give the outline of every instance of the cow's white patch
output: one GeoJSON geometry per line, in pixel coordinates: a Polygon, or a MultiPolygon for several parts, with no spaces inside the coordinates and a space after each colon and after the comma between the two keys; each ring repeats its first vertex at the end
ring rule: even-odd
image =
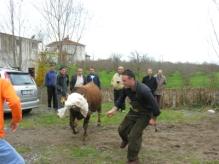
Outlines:
{"type": "Polygon", "coordinates": [[[84,96],[78,93],[73,93],[71,94],[70,94],[65,102],[65,106],[62,108],[58,109],[58,111],[57,115],[61,118],[65,117],[67,113],[68,110],[74,105],[80,108],[80,113],[85,117],[87,116],[88,112],[88,104],[87,100],[83,97],[84,96]]]}

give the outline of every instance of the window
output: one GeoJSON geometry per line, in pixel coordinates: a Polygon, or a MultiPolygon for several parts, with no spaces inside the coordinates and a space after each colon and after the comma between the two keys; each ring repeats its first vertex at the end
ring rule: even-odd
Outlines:
{"type": "Polygon", "coordinates": [[[28,73],[14,73],[14,72],[12,73],[8,72],[10,79],[13,85],[30,85],[34,84],[34,83],[31,77],[28,73]]]}

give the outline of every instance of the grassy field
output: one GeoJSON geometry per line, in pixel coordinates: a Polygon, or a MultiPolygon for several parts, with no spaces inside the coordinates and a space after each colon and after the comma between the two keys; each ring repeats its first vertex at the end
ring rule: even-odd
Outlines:
{"type": "MultiPolygon", "coordinates": [[[[97,118],[97,114],[92,115],[89,127],[89,137],[86,144],[83,143],[78,135],[73,136],[68,125],[68,117],[63,119],[58,118],[55,112],[49,112],[45,110],[43,106],[38,111],[34,111],[28,115],[25,115],[16,136],[10,134],[8,139],[24,157],[27,163],[49,163],[54,163],[99,164],[124,164],[126,160],[126,154],[127,150],[122,150],[118,149],[118,145],[119,139],[117,129],[119,124],[126,114],[128,110],[123,113],[119,112],[113,117],[111,118],[106,117],[105,113],[112,107],[112,103],[105,103],[103,106],[103,112],[101,117],[102,125],[99,129],[95,126],[97,118]]],[[[216,157],[212,159],[201,157],[202,154],[193,150],[186,150],[190,147],[185,144],[185,149],[181,143],[187,141],[188,137],[192,137],[194,145],[198,144],[195,136],[191,136],[190,133],[196,134],[195,130],[199,130],[199,125],[202,130],[202,134],[206,134],[210,139],[212,134],[211,132],[204,132],[204,128],[198,123],[210,118],[212,122],[218,120],[218,114],[215,118],[206,114],[208,107],[200,107],[192,109],[189,107],[181,107],[183,108],[171,109],[163,109],[161,114],[158,118],[159,123],[158,127],[162,131],[156,135],[150,127],[145,134],[145,140],[140,154],[140,158],[143,163],[148,163],[150,161],[154,161],[156,163],[191,163],[195,164],[202,163],[219,163],[219,158],[216,157]],[[164,142],[166,143],[156,145],[157,142],[164,142]],[[176,151],[179,144],[182,148],[176,151]],[[156,146],[160,147],[158,150],[156,146]]],[[[9,122],[8,118],[6,121],[8,127],[9,122]]],[[[208,123],[207,127],[211,127],[208,123]]],[[[79,125],[81,127],[81,121],[79,125]]]]}
{"type": "MultiPolygon", "coordinates": [[[[197,107],[192,107],[192,112],[190,107],[182,107],[180,108],[173,109],[167,108],[162,110],[162,114],[158,117],[158,122],[163,123],[189,123],[200,120],[205,116],[206,109],[205,108],[197,107]]],[[[30,117],[28,114],[22,122],[21,121],[20,127],[25,129],[26,128],[33,128],[48,127],[56,125],[57,126],[62,126],[68,124],[68,118],[60,119],[57,116],[57,115],[52,112],[46,112],[44,113],[34,113],[34,114],[33,118],[30,113],[30,117]]],[[[109,119],[106,115],[107,110],[111,109],[113,104],[111,103],[105,103],[102,105],[102,109],[103,108],[101,117],[102,123],[103,126],[116,125],[118,125],[124,117],[127,114],[128,110],[125,110],[125,112],[118,112],[118,114],[113,117],[109,119]]],[[[95,123],[97,119],[97,115],[95,112],[91,117],[91,122],[95,123]]],[[[129,106],[126,107],[129,108],[129,106]]]]}
{"type": "MultiPolygon", "coordinates": [[[[198,72],[188,77],[183,77],[183,75],[179,72],[177,71],[169,75],[167,75],[167,88],[179,88],[183,87],[200,88],[219,88],[219,72],[213,72],[209,74],[207,74],[202,72],[198,72]]],[[[102,84],[103,87],[111,87],[110,84],[111,79],[114,73],[112,72],[101,71],[99,74],[102,84]]],[[[138,80],[140,81],[142,80],[142,76],[143,76],[142,74],[138,80]]]]}
{"type": "MultiPolygon", "coordinates": [[[[182,73],[178,71],[173,72],[173,73],[166,75],[167,79],[167,83],[166,87],[169,88],[180,88],[184,87],[199,88],[219,88],[219,72],[203,73],[205,72],[197,72],[189,76],[186,76],[182,75],[182,73]]],[[[105,88],[110,88],[111,86],[111,80],[115,72],[113,71],[107,71],[103,70],[101,71],[97,71],[98,74],[100,78],[102,87],[105,88]]],[[[71,76],[76,73],[77,66],[73,65],[69,67],[68,68],[68,74],[71,76]]],[[[145,76],[145,74],[144,72],[140,72],[138,76],[136,74],[136,78],[140,81],[142,81],[143,76],[145,76]]],[[[89,73],[88,70],[84,70],[84,74],[86,75],[89,73]]],[[[57,65],[57,70],[60,66],[61,65],[57,65]]]]}

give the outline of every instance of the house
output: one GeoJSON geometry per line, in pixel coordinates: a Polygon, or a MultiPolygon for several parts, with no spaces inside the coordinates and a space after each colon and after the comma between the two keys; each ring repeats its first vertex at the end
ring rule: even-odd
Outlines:
{"type": "MultiPolygon", "coordinates": [[[[70,41],[68,37],[62,41],[56,41],[51,43],[46,46],[47,51],[50,53],[58,52],[58,48],[60,44],[60,42],[62,42],[62,52],[66,54],[66,61],[68,61],[68,63],[76,63],[74,62],[85,60],[86,53],[85,52],[85,45],[81,44],[77,42],[75,42],[71,40],[70,41]]],[[[57,57],[55,62],[57,62],[58,58],[57,57]]]]}
{"type": "Polygon", "coordinates": [[[86,54],[85,56],[85,60],[88,61],[90,61],[91,57],[90,55],[86,54]]]}
{"type": "Polygon", "coordinates": [[[12,67],[17,68],[23,71],[27,72],[29,71],[34,77],[35,72],[36,64],[38,57],[38,44],[41,43],[33,38],[35,37],[30,38],[26,38],[17,36],[14,36],[10,34],[2,33],[0,31],[0,66],[3,67],[12,67]]]}

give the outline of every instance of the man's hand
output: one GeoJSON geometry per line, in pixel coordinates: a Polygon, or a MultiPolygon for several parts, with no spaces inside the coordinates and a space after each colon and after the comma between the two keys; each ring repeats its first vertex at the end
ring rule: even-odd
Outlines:
{"type": "Polygon", "coordinates": [[[156,118],[151,118],[149,121],[149,125],[154,125],[155,127],[156,123],[156,118]]]}
{"type": "Polygon", "coordinates": [[[114,106],[113,108],[106,113],[108,117],[112,117],[117,111],[117,107],[114,106]]]}
{"type": "Polygon", "coordinates": [[[11,122],[10,127],[12,132],[15,132],[18,127],[19,123],[15,123],[11,122]]]}

